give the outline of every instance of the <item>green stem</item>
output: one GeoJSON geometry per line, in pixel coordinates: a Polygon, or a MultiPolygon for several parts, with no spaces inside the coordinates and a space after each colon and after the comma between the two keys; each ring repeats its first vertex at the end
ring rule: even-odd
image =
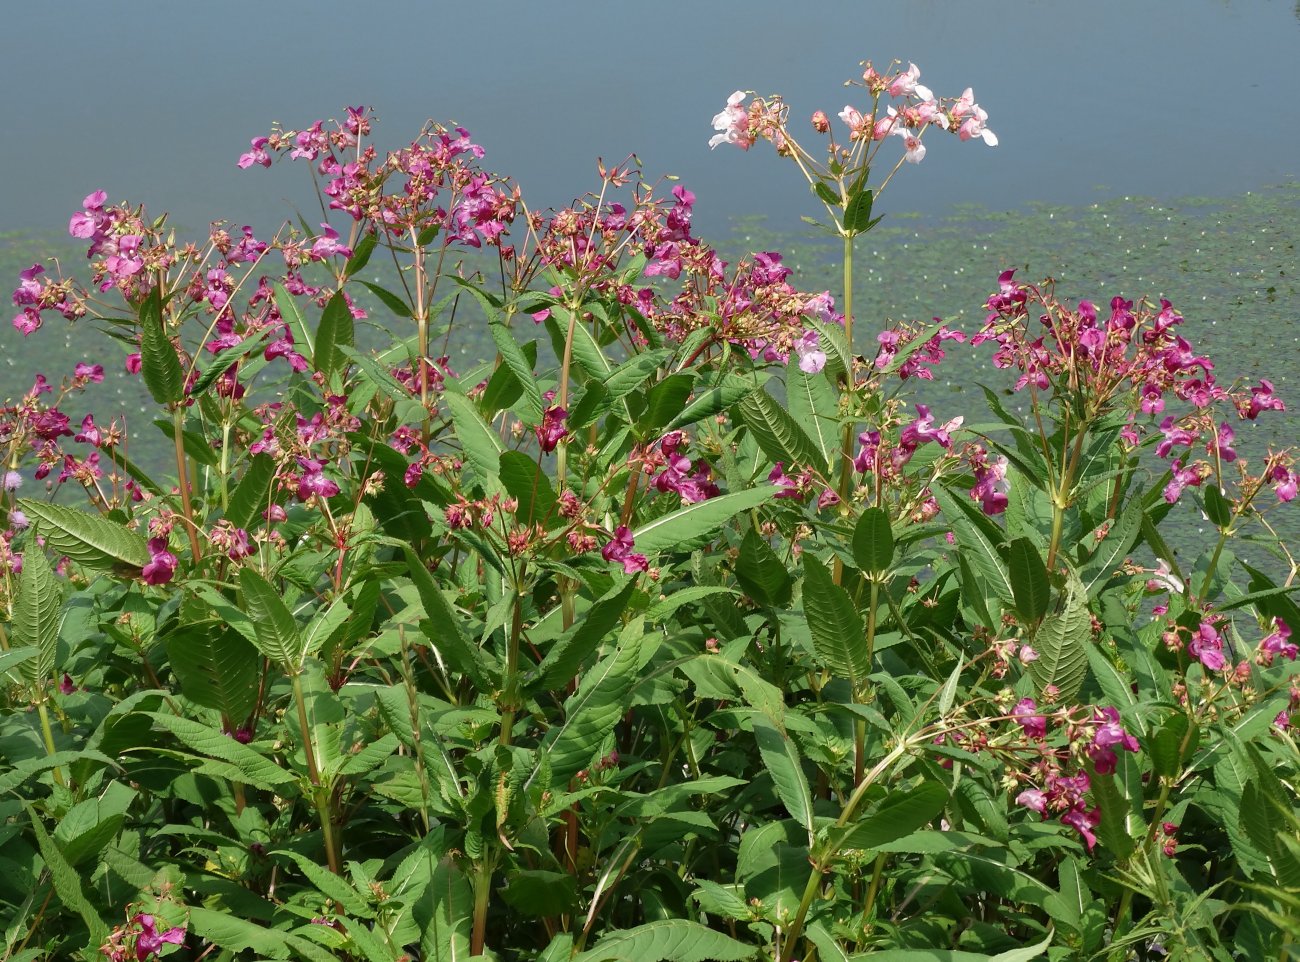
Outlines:
{"type": "MultiPolygon", "coordinates": [[[[37,704],[37,709],[41,726],[43,740],[49,757],[53,757],[56,752],[50,720],[44,697],[37,704]]],[[[65,786],[65,782],[61,767],[56,766],[52,771],[55,782],[60,786],[65,786]]]]}
{"type": "Polygon", "coordinates": [[[334,829],[330,807],[330,788],[322,782],[316,756],[316,751],[307,715],[300,673],[293,673],[292,684],[297,710],[298,719],[312,792],[313,802],[321,827],[329,868],[336,875],[341,874],[338,840],[334,829]]]}
{"type": "MultiPolygon", "coordinates": [[[[870,582],[870,593],[866,640],[868,672],[873,658],[879,600],[879,582],[873,578],[870,582]]],[[[859,716],[855,721],[855,746],[854,783],[855,787],[861,783],[864,774],[866,749],[865,744],[866,720],[859,716]]],[[[852,695],[855,704],[865,704],[869,694],[869,687],[865,679],[860,686],[855,685],[852,695]]]]}
{"type": "MultiPolygon", "coordinates": [[[[843,234],[843,282],[844,300],[843,305],[845,341],[848,347],[848,356],[845,360],[845,371],[841,388],[845,391],[852,391],[854,385],[853,314],[853,246],[854,234],[844,229],[843,234]]],[[[842,507],[848,504],[852,485],[854,425],[851,416],[841,428],[841,460],[838,494],[842,507]]],[[[843,562],[837,554],[833,567],[833,580],[836,585],[841,585],[843,577],[843,562]]]]}
{"type": "Polygon", "coordinates": [[[186,531],[190,542],[193,561],[197,564],[201,557],[201,549],[198,539],[191,497],[189,477],[183,441],[184,408],[178,404],[173,407],[172,416],[175,456],[178,472],[178,481],[182,502],[186,531]]]}
{"type": "Polygon", "coordinates": [[[519,683],[518,676],[519,649],[522,635],[523,611],[525,596],[524,586],[526,570],[526,562],[521,562],[517,574],[514,587],[516,598],[513,608],[511,630],[508,644],[506,671],[501,699],[500,720],[500,745],[509,746],[512,739],[513,724],[517,708],[519,683]]]}
{"type": "Polygon", "coordinates": [[[491,892],[491,882],[494,870],[494,855],[488,855],[476,863],[473,886],[474,890],[474,900],[471,943],[471,956],[480,956],[484,953],[487,916],[491,892]]]}
{"type": "Polygon", "coordinates": [[[878,853],[878,855],[873,866],[872,876],[863,909],[863,927],[864,937],[870,932],[871,916],[878,893],[883,872],[883,868],[886,858],[886,853],[878,853]]]}

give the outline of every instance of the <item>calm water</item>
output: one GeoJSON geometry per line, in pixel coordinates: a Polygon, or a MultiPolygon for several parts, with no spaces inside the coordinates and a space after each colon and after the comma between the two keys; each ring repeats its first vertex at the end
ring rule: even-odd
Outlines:
{"type": "Polygon", "coordinates": [[[492,4],[392,2],[175,3],[62,1],[7,6],[0,48],[11,84],[0,102],[0,230],[62,228],[82,197],[94,188],[173,214],[173,223],[197,229],[218,218],[269,229],[312,199],[301,168],[237,171],[234,159],[275,120],[292,127],[340,114],[344,104],[372,105],[380,117],[379,144],[396,147],[428,118],[463,123],[486,148],[492,168],[517,177],[535,208],[561,204],[595,185],[594,158],[613,161],[637,151],[649,175],[676,174],[699,195],[697,223],[706,238],[748,212],[770,214],[772,227],[797,227],[799,214],[818,213],[794,172],[762,145],[745,156],[731,147],[708,151],[709,120],[734,88],[784,94],[798,119],[821,107],[833,116],[847,100],[839,86],[864,58],[914,60],[936,94],[955,95],[971,84],[1002,144],[997,149],[935,137],[927,161],[894,182],[878,210],[942,213],[971,200],[1002,211],[1038,201],[1076,205],[1132,193],[1162,198],[1233,195],[1295,178],[1300,129],[1290,118],[1290,100],[1300,88],[1300,14],[1294,0],[914,0],[886,4],[849,0],[803,5],[757,0],[742,3],[579,3],[574,0],[506,0],[492,4]]]}

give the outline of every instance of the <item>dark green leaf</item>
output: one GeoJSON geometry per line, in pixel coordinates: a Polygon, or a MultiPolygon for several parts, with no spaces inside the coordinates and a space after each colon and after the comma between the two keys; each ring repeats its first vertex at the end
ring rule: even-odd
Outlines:
{"type": "Polygon", "coordinates": [[[352,255],[348,259],[344,268],[344,275],[350,278],[354,276],[367,265],[377,244],[377,235],[373,233],[367,233],[354,246],[352,255]]]}
{"type": "Polygon", "coordinates": [[[150,562],[150,556],[145,540],[138,534],[104,517],[59,504],[20,498],[18,505],[36,524],[36,528],[47,540],[49,547],[85,567],[101,570],[128,568],[141,569],[150,562]]]}
{"type": "Polygon", "coordinates": [[[629,930],[607,932],[594,948],[577,956],[572,962],[708,962],[737,962],[751,958],[755,954],[752,947],[706,927],[699,922],[683,919],[673,919],[650,922],[629,930]]]}
{"type": "Polygon", "coordinates": [[[399,296],[376,284],[360,281],[362,285],[378,298],[385,306],[399,318],[413,318],[412,308],[399,296]]]}
{"type": "Polygon", "coordinates": [[[452,421],[466,458],[485,487],[493,487],[498,481],[500,456],[504,448],[500,438],[484,419],[473,402],[465,396],[448,391],[441,399],[450,412],[452,421]]]}
{"type": "Polygon", "coordinates": [[[260,675],[260,663],[257,650],[237,632],[220,621],[188,622],[166,638],[168,660],[180,683],[182,691],[187,698],[199,705],[219,711],[237,725],[248,717],[257,701],[260,675]]]}
{"type": "Polygon", "coordinates": [[[942,812],[949,798],[947,788],[935,782],[925,782],[910,790],[893,792],[871,812],[833,838],[836,850],[853,849],[871,850],[909,835],[926,825],[942,812]]]}
{"type": "Polygon", "coordinates": [[[846,231],[853,234],[858,234],[864,232],[870,228],[873,202],[873,192],[870,188],[859,190],[852,194],[844,211],[843,225],[846,231]]]}
{"type": "Polygon", "coordinates": [[[252,457],[242,477],[231,494],[226,512],[226,518],[237,528],[250,528],[273,503],[272,483],[276,473],[275,460],[265,453],[259,453],[252,457]]]}
{"type": "Polygon", "coordinates": [[[684,427],[726,410],[757,387],[753,379],[725,373],[717,384],[696,385],[694,398],[666,427],[666,431],[684,427]]]}
{"type": "Polygon", "coordinates": [[[305,649],[302,637],[293,615],[285,603],[280,592],[255,571],[246,567],[240,569],[239,578],[246,612],[254,625],[256,644],[261,653],[289,674],[296,674],[301,670],[305,649]]]}
{"type": "Polygon", "coordinates": [[[419,595],[428,619],[426,633],[450,669],[469,678],[480,691],[491,691],[492,684],[484,654],[467,637],[461,625],[460,618],[443,594],[414,548],[407,543],[401,546],[405,554],[410,575],[419,595]]]}
{"type": "Polygon", "coordinates": [[[500,455],[499,472],[502,483],[509,495],[519,502],[516,518],[520,524],[543,523],[551,518],[557,498],[549,478],[534,459],[519,451],[505,451],[500,455]]]}
{"type": "Polygon", "coordinates": [[[553,645],[537,669],[538,677],[529,687],[538,691],[550,690],[573,679],[582,663],[620,623],[636,585],[636,579],[628,579],[626,583],[608,593],[592,605],[583,619],[553,645]]]}
{"type": "Polygon", "coordinates": [[[1038,549],[1028,537],[1020,537],[1010,543],[1008,553],[1008,567],[1016,610],[1027,625],[1037,623],[1047,612],[1050,600],[1050,586],[1046,567],[1038,549]]]}
{"type": "Polygon", "coordinates": [[[36,653],[35,657],[21,662],[19,667],[28,684],[34,688],[50,681],[55,671],[58,642],[62,620],[63,600],[62,582],[55,577],[44,552],[39,548],[34,546],[23,552],[23,566],[18,581],[18,592],[13,604],[10,630],[13,643],[21,647],[29,647],[36,653]]]}
{"type": "Polygon", "coordinates": [[[736,416],[751,433],[758,445],[772,462],[781,462],[790,471],[806,466],[822,469],[820,450],[805,432],[773,397],[764,390],[756,390],[747,395],[732,408],[736,416]]]}
{"type": "Polygon", "coordinates": [[[354,318],[344,295],[341,291],[334,294],[327,303],[322,313],[313,356],[314,366],[328,378],[342,371],[348,361],[341,348],[354,346],[354,318]]]}
{"type": "Polygon", "coordinates": [[[778,490],[774,485],[764,485],[756,488],[730,493],[686,506],[643,525],[633,532],[635,551],[646,554],[672,548],[711,534],[738,513],[755,508],[774,498],[778,490]]]}
{"type": "Polygon", "coordinates": [[[140,305],[139,314],[141,333],[141,374],[146,386],[157,404],[170,405],[180,400],[183,394],[185,377],[176,348],[167,334],[164,326],[162,300],[162,288],[160,284],[155,286],[140,305]]]}
{"type": "Polygon", "coordinates": [[[798,750],[789,735],[781,731],[769,720],[761,714],[753,716],[753,728],[764,765],[772,777],[778,797],[791,817],[806,829],[810,847],[813,841],[813,824],[814,818],[811,793],[798,750]]]}
{"type": "Polygon", "coordinates": [[[792,593],[793,581],[787,568],[770,546],[754,529],[750,528],[743,539],[735,568],[736,578],[749,596],[765,607],[783,607],[789,603],[792,593]]]}
{"type": "Polygon", "coordinates": [[[1076,576],[1071,573],[1067,582],[1063,610],[1047,615],[1033,637],[1033,646],[1039,657],[1029,665],[1029,673],[1040,695],[1050,685],[1055,687],[1058,693],[1054,699],[1068,701],[1076,697],[1087,673],[1088,664],[1087,647],[1091,645],[1092,619],[1087,604],[1087,596],[1076,576]]]}
{"type": "Polygon", "coordinates": [[[520,345],[516,342],[514,332],[504,324],[494,321],[488,324],[489,333],[503,362],[518,383],[526,404],[524,419],[526,423],[534,425],[542,423],[543,401],[532,364],[520,345]]]}
{"type": "Polygon", "coordinates": [[[863,511],[855,527],[852,544],[854,559],[863,571],[876,576],[884,574],[893,565],[894,543],[891,522],[888,512],[878,507],[870,507],[863,511]]]}
{"type": "Polygon", "coordinates": [[[825,566],[810,553],[803,554],[804,579],[803,588],[803,606],[817,656],[824,666],[835,675],[848,681],[854,691],[861,691],[871,672],[863,621],[845,589],[835,584],[825,566]]]}
{"type": "Polygon", "coordinates": [[[682,413],[694,384],[694,377],[685,373],[677,373],[664,378],[651,387],[646,396],[646,409],[640,420],[640,427],[644,429],[659,429],[673,421],[682,413]]]}

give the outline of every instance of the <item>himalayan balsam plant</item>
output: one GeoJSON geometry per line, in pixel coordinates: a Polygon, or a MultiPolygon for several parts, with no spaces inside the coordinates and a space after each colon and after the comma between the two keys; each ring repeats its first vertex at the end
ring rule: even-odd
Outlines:
{"type": "Polygon", "coordinates": [[[81,278],[43,261],[22,272],[13,295],[16,332],[38,339],[55,315],[99,330],[120,355],[42,375],[2,407],[0,822],[4,958],[455,960],[1019,960],[1295,958],[1300,929],[1300,821],[1296,816],[1296,564],[1272,523],[1297,493],[1293,451],[1237,452],[1234,426],[1284,409],[1271,384],[1222,384],[1185,338],[1173,304],[1114,298],[1107,308],[1002,274],[976,329],[902,320],[866,332],[853,321],[853,241],[878,221],[873,201],[905,164],[926,158],[930,128],[997,145],[972,94],[936,99],[914,67],[864,65],[859,106],[812,114],[817,154],[798,144],[783,100],[733,94],[714,122],[713,145],[770,144],[800,170],[844,243],[842,290],[806,290],[775,251],[730,260],[693,233],[691,191],[645,180],[636,161],[599,166],[597,191],[558,211],[534,211],[466,130],[431,124],[400,150],[378,148],[370,110],[254,137],[238,167],[309,166],[324,214],[266,235],[220,224],[191,242],[139,206],[93,191],[68,224],[90,264],[81,278]],[[919,390],[957,349],[988,359],[987,418],[952,415],[919,390]],[[158,415],[143,425],[98,406],[105,366],[123,363],[158,415]],[[1232,549],[1247,537],[1268,560],[1248,565],[1232,549]]]}

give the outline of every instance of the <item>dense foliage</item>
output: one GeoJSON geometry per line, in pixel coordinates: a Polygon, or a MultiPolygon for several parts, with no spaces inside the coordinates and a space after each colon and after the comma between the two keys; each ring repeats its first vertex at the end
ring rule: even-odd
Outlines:
{"type": "Polygon", "coordinates": [[[65,409],[104,376],[90,362],[4,406],[0,759],[4,957],[643,960],[1286,958],[1300,940],[1300,820],[1296,815],[1295,562],[1269,526],[1298,488],[1291,451],[1238,457],[1233,425],[1283,408],[1270,383],[1222,384],[1183,336],[1174,305],[1114,298],[1102,308],[1002,274],[977,330],[909,323],[866,332],[851,310],[855,239],[876,224],[874,200],[933,129],[996,146],[972,93],[940,100],[909,70],[866,68],[859,108],[811,118],[824,155],[799,145],[781,99],[734,94],[714,122],[716,146],[770,142],[803,173],[844,248],[841,296],[805,290],[772,251],[729,264],[692,232],[690,190],[643,182],[635,163],[600,168],[600,191],[562,211],[532,212],[464,130],[431,125],[403,150],[377,151],[367,110],[254,139],[239,166],[310,163],[332,224],[287,226],[270,240],[217,226],[201,244],[178,241],[164,219],[93,192],[69,225],[89,246],[89,283],[33,265],[14,291],[15,327],[34,338],[51,315],[101,325],[148,387],[175,459],[164,481],[130,459],[133,425],[91,411],[76,429],[65,409]],[[1023,418],[988,388],[986,419],[944,417],[913,393],[954,350],[983,352],[1026,402],[1023,418]],[[497,356],[459,373],[448,360],[473,301],[497,356]],[[1205,552],[1188,564],[1167,545],[1189,504],[1205,514],[1205,552]],[[1271,562],[1252,566],[1233,556],[1236,539],[1257,535],[1271,562]],[[392,290],[361,279],[380,256],[397,268],[392,290]],[[491,254],[492,271],[464,270],[466,251],[491,254]],[[368,323],[386,341],[365,351],[368,323]]]}

